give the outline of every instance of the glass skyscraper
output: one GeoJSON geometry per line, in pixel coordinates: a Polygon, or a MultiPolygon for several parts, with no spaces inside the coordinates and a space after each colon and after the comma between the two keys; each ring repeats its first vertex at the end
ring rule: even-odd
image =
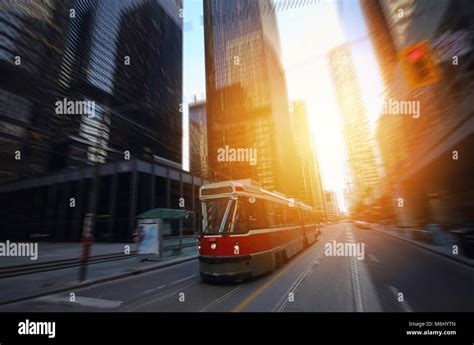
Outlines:
{"type": "Polygon", "coordinates": [[[1,112],[0,124],[3,158],[9,162],[2,174],[2,180],[9,180],[123,158],[123,151],[129,151],[133,158],[156,155],[181,164],[182,115],[179,108],[182,98],[182,20],[179,16],[181,5],[180,1],[160,0],[79,0],[61,1],[9,1],[1,3],[0,40],[0,66],[2,77],[0,88],[1,112]],[[94,103],[94,116],[79,114],[56,114],[55,103],[64,100],[94,103]],[[14,160],[12,148],[20,149],[23,156],[20,162],[14,160]]]}
{"type": "Polygon", "coordinates": [[[368,196],[372,190],[380,181],[380,176],[376,161],[374,138],[370,128],[356,71],[353,62],[352,54],[349,46],[347,44],[338,47],[330,51],[328,58],[331,71],[335,87],[337,100],[340,108],[342,129],[345,142],[347,161],[348,174],[347,179],[347,187],[351,194],[351,198],[349,201],[350,207],[352,207],[368,196]]]}
{"type": "Polygon", "coordinates": [[[85,213],[89,208],[91,190],[96,190],[98,219],[95,229],[96,238],[103,241],[130,240],[137,213],[155,207],[174,207],[179,197],[185,197],[190,208],[193,204],[191,187],[204,182],[193,180],[180,170],[182,150],[182,24],[180,0],[10,0],[0,2],[0,182],[2,205],[7,204],[1,211],[0,238],[28,238],[37,232],[46,239],[75,241],[79,238],[85,213]],[[58,111],[56,103],[63,102],[92,104],[92,113],[85,113],[74,107],[72,112],[58,111]],[[92,188],[93,170],[97,176],[98,188],[92,188]],[[76,207],[69,207],[71,198],[75,200],[76,207]],[[99,169],[90,169],[90,165],[100,165],[99,169]]]}
{"type": "Polygon", "coordinates": [[[208,114],[208,138],[210,174],[220,180],[247,178],[255,179],[265,188],[295,195],[296,187],[293,182],[295,178],[291,162],[296,158],[291,136],[287,94],[284,73],[280,59],[280,45],[275,13],[272,2],[265,0],[244,0],[240,1],[224,0],[204,0],[207,108],[208,114]],[[218,159],[218,151],[226,147],[233,149],[251,149],[257,152],[257,164],[251,165],[244,161],[224,161],[218,159]]]}
{"type": "Polygon", "coordinates": [[[207,177],[208,173],[207,171],[208,167],[207,126],[206,103],[205,101],[196,101],[189,104],[189,145],[190,153],[189,164],[191,174],[198,176],[207,177]]]}

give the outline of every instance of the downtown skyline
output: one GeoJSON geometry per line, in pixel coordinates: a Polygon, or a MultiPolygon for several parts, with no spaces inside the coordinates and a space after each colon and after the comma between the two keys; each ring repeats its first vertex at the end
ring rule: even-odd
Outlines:
{"type": "MultiPolygon", "coordinates": [[[[324,190],[334,190],[337,195],[338,205],[342,212],[346,210],[344,195],[346,177],[344,160],[345,150],[340,122],[340,111],[336,100],[335,87],[331,78],[327,53],[337,46],[348,42],[351,46],[367,110],[367,114],[372,132],[382,107],[382,85],[361,11],[357,2],[344,5],[351,8],[350,15],[344,15],[350,25],[358,29],[349,36],[340,22],[342,18],[337,1],[324,1],[297,8],[276,10],[278,30],[280,37],[282,56],[282,63],[286,80],[289,101],[302,100],[307,104],[308,117],[320,167],[324,190]],[[374,61],[368,66],[360,61],[374,61]]],[[[192,103],[195,96],[199,100],[204,100],[206,95],[204,52],[204,29],[202,25],[202,0],[184,0],[184,7],[183,104],[192,103]]],[[[187,169],[189,155],[187,106],[185,106],[183,125],[183,168],[187,169]]]]}

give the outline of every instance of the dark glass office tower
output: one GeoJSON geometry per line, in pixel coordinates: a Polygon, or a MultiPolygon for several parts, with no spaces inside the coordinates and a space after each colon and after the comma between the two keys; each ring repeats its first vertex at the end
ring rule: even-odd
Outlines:
{"type": "Polygon", "coordinates": [[[144,151],[181,164],[182,148],[182,115],[180,111],[180,105],[182,101],[182,25],[179,16],[179,7],[172,1],[155,1],[149,0],[124,12],[119,25],[117,40],[117,51],[115,59],[115,72],[113,86],[113,107],[122,108],[121,114],[123,118],[115,124],[112,122],[111,142],[120,150],[130,150],[133,154],[144,151]],[[134,131],[135,136],[128,136],[130,130],[134,131]],[[131,64],[125,64],[128,56],[131,64]]]}
{"type": "Polygon", "coordinates": [[[249,178],[256,180],[265,188],[280,191],[291,195],[295,194],[293,161],[296,157],[290,131],[290,125],[285,77],[280,60],[280,45],[275,13],[272,2],[264,0],[204,0],[205,31],[206,81],[208,120],[208,146],[210,172],[218,180],[249,178]],[[234,161],[227,159],[220,159],[218,152],[227,148],[256,150],[257,162],[253,165],[246,161],[234,161]]]}
{"type": "Polygon", "coordinates": [[[182,21],[179,17],[181,1],[159,0],[79,0],[51,1],[3,1],[0,5],[0,69],[2,73],[0,92],[0,122],[2,157],[7,163],[3,169],[0,179],[6,181],[79,167],[123,158],[123,151],[129,151],[133,158],[147,158],[156,155],[181,164],[182,139],[182,115],[179,108],[182,98],[182,21]],[[56,114],[55,103],[63,100],[77,102],[94,102],[94,116],[79,114],[56,114]],[[21,149],[22,161],[15,160],[14,152],[21,149]]]}
{"type": "Polygon", "coordinates": [[[69,16],[68,11],[73,1],[0,1],[0,8],[0,159],[2,163],[0,169],[0,184],[47,172],[52,150],[49,139],[54,131],[51,121],[55,96],[58,92],[58,82],[60,66],[65,44],[69,16]]]}
{"type": "Polygon", "coordinates": [[[189,170],[194,176],[208,177],[208,158],[207,135],[207,125],[206,102],[201,100],[189,104],[189,170]]]}
{"type": "Polygon", "coordinates": [[[74,95],[86,100],[94,100],[96,117],[81,117],[79,125],[75,127],[74,140],[68,153],[69,160],[75,159],[86,163],[102,163],[108,160],[122,159],[124,151],[129,151],[132,157],[149,159],[153,154],[181,164],[182,130],[182,116],[180,109],[182,94],[182,25],[179,16],[179,2],[159,0],[148,0],[142,1],[130,0],[114,1],[78,0],[75,4],[76,16],[69,31],[69,50],[65,53],[70,53],[65,60],[65,83],[74,95]]]}
{"type": "Polygon", "coordinates": [[[74,241],[79,239],[85,214],[92,204],[90,195],[95,195],[97,201],[95,235],[97,241],[123,241],[131,239],[137,213],[156,207],[176,208],[180,197],[184,197],[188,208],[197,212],[197,187],[205,182],[199,178],[193,178],[181,170],[182,142],[182,37],[181,0],[49,0],[41,1],[0,1],[0,200],[4,206],[0,211],[0,239],[28,239],[34,236],[57,241],[74,241]],[[58,111],[57,102],[73,102],[72,111],[58,111]],[[84,102],[94,105],[92,113],[80,112],[78,105],[84,102]]]}

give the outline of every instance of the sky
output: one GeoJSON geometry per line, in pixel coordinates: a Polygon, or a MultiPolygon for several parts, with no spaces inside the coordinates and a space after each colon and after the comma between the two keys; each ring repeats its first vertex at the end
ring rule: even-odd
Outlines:
{"type": "MultiPolygon", "coordinates": [[[[340,211],[346,211],[343,193],[345,186],[345,152],[340,123],[340,115],[327,58],[328,51],[344,43],[350,43],[363,94],[367,109],[367,114],[373,130],[381,107],[382,84],[374,55],[367,34],[362,14],[356,0],[344,0],[341,15],[344,20],[341,24],[338,5],[336,1],[327,0],[296,8],[278,11],[277,16],[282,52],[282,63],[285,71],[289,101],[302,100],[306,102],[311,129],[314,138],[324,189],[336,191],[340,211]]],[[[204,36],[202,21],[202,0],[184,0],[184,90],[183,95],[185,104],[194,98],[195,94],[199,100],[205,98],[204,36]]],[[[183,153],[183,163],[185,170],[188,165],[187,119],[187,106],[184,110],[183,153]]]]}
{"type": "Polygon", "coordinates": [[[188,108],[186,104],[191,103],[196,95],[198,100],[205,99],[206,86],[205,85],[205,69],[204,46],[203,8],[202,0],[184,0],[184,13],[183,20],[184,24],[183,28],[184,32],[183,43],[183,102],[183,137],[183,170],[189,170],[189,146],[188,135],[189,131],[188,124],[188,108]]]}

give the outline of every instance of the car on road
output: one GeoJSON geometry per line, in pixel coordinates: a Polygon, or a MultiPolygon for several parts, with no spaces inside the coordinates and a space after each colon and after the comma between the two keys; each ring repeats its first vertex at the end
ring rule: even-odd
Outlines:
{"type": "Polygon", "coordinates": [[[369,229],[371,228],[370,223],[364,221],[358,220],[357,219],[354,223],[357,228],[364,229],[369,229]]]}
{"type": "Polygon", "coordinates": [[[460,247],[462,252],[466,257],[470,258],[474,258],[474,223],[466,223],[456,227],[451,231],[458,236],[460,247]]]}

